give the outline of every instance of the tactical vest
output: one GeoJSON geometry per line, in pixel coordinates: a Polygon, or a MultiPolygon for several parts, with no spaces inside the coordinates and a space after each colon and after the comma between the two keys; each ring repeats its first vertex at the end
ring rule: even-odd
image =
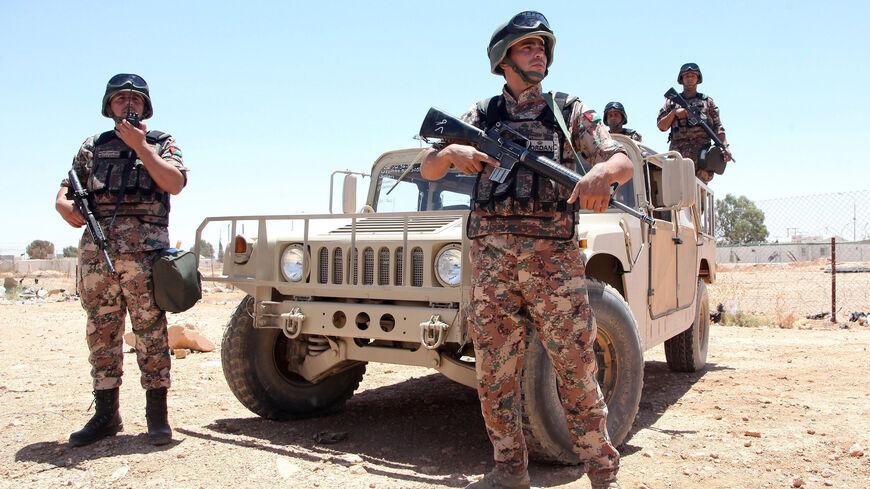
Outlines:
{"type": "MultiPolygon", "coordinates": [[[[170,207],[169,195],[158,187],[134,151],[119,138],[114,131],[107,131],[98,136],[94,141],[93,168],[87,182],[87,189],[92,194],[97,215],[101,218],[110,218],[114,215],[121,216],[135,216],[142,222],[167,227],[170,207]]],[[[156,131],[149,131],[146,135],[146,143],[154,147],[160,155],[164,143],[171,135],[156,131]]]]}
{"type": "MultiPolygon", "coordinates": [[[[704,138],[709,139],[706,133],[700,125],[696,126],[689,126],[688,118],[680,119],[675,117],[671,125],[671,131],[669,135],[669,141],[678,141],[690,139],[704,138]]],[[[707,103],[707,96],[701,93],[696,93],[696,97],[685,97],[686,100],[690,107],[700,115],[701,120],[710,125],[712,124],[706,109],[707,103]]],[[[671,101],[672,106],[677,105],[671,101]]]]}
{"type": "MultiPolygon", "coordinates": [[[[485,165],[484,171],[478,174],[472,197],[472,210],[468,220],[467,233],[470,238],[476,238],[490,234],[512,234],[540,238],[560,239],[565,240],[574,237],[577,206],[566,203],[573,189],[569,189],[542,175],[537,174],[519,163],[504,182],[500,184],[489,179],[493,166],[485,165]]],[[[482,120],[486,121],[484,130],[489,130],[498,122],[507,125],[529,139],[529,150],[555,161],[575,171],[568,140],[561,134],[552,112],[547,106],[537,118],[526,120],[511,120],[507,113],[503,96],[498,96],[478,102],[477,107],[482,120]]],[[[578,99],[557,92],[554,97],[566,120],[569,120],[573,102],[578,99]]]]}
{"type": "Polygon", "coordinates": [[[634,136],[637,135],[637,131],[629,128],[624,127],[615,133],[620,134],[630,137],[629,138],[635,139],[634,138],[634,136]]]}

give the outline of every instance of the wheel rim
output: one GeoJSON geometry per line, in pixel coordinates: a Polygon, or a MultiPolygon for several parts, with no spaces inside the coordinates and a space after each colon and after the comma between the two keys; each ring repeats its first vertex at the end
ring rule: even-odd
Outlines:
{"type": "Polygon", "coordinates": [[[610,402],[617,381],[619,368],[618,358],[613,340],[606,332],[599,328],[593,348],[598,367],[597,374],[597,380],[605,399],[605,402],[610,402]]]}

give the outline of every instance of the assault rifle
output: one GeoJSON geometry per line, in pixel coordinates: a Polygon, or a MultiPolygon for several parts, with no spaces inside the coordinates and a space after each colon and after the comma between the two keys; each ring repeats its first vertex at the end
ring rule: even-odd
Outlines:
{"type": "MultiPolygon", "coordinates": [[[[468,143],[475,146],[482,152],[498,160],[501,166],[494,168],[489,179],[502,184],[507,178],[517,163],[527,166],[534,172],[545,176],[572,190],[583,176],[545,157],[538,155],[527,148],[529,140],[511,128],[499,122],[493,128],[486,132],[435,108],[431,108],[425,117],[419,133],[422,138],[436,138],[468,143]]],[[[652,218],[612,198],[615,184],[611,194],[610,205],[634,216],[650,225],[654,222],[652,218]]]]}
{"type": "Polygon", "coordinates": [[[88,200],[89,196],[88,192],[84,190],[79,180],[75,170],[69,170],[69,178],[72,189],[71,195],[76,208],[85,219],[86,225],[94,243],[99,247],[108,266],[110,273],[115,274],[115,269],[111,260],[107,252],[107,240],[101,226],[91,208],[88,200]]]}
{"type": "Polygon", "coordinates": [[[672,87],[663,95],[668,99],[674,102],[688,112],[688,123],[691,127],[700,125],[705,132],[722,151],[722,152],[730,157],[732,161],[736,162],[736,160],[718,136],[706,122],[702,119],[697,111],[689,105],[685,98],[672,87]]]}

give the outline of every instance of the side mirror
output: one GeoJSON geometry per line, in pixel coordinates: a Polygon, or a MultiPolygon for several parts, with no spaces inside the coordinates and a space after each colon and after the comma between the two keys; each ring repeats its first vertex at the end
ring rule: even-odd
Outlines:
{"type": "Polygon", "coordinates": [[[357,180],[357,176],[354,174],[346,174],[344,178],[343,187],[342,209],[344,214],[352,214],[356,212],[356,202],[357,180]]]}
{"type": "Polygon", "coordinates": [[[680,157],[666,159],[662,168],[662,192],[663,206],[674,208],[684,208],[689,207],[695,204],[696,196],[694,164],[692,160],[680,157]]]}

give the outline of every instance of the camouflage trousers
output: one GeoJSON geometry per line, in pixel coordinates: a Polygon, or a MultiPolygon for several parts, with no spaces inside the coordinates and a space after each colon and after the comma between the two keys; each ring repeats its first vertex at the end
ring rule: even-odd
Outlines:
{"type": "Polygon", "coordinates": [[[596,335],[596,324],[589,305],[585,283],[585,271],[576,240],[560,241],[505,235],[488,235],[473,241],[471,252],[472,274],[472,294],[470,312],[470,331],[475,349],[479,399],[488,434],[494,448],[494,458],[499,468],[513,472],[527,468],[528,456],[522,430],[521,377],[528,325],[534,327],[555,368],[559,390],[575,452],[586,465],[592,479],[605,480],[615,476],[619,466],[619,454],[610,441],[606,426],[607,408],[596,379],[597,367],[593,346],[596,335]]]}
{"type": "Polygon", "coordinates": [[[695,165],[695,173],[698,178],[706,184],[710,182],[716,174],[712,171],[698,169],[698,163],[701,151],[710,147],[710,140],[705,134],[705,138],[689,138],[673,140],[670,144],[669,149],[677,151],[685,158],[691,158],[695,165]]]}
{"type": "Polygon", "coordinates": [[[155,304],[152,281],[152,265],[158,254],[158,250],[111,255],[117,275],[110,274],[101,253],[82,250],[79,260],[79,288],[82,305],[87,314],[87,338],[94,390],[112,389],[120,386],[123,369],[123,335],[125,327],[125,317],[129,313],[133,331],[136,336],[135,348],[141,375],[141,386],[146,389],[170,387],[170,360],[166,314],[155,304]]]}

